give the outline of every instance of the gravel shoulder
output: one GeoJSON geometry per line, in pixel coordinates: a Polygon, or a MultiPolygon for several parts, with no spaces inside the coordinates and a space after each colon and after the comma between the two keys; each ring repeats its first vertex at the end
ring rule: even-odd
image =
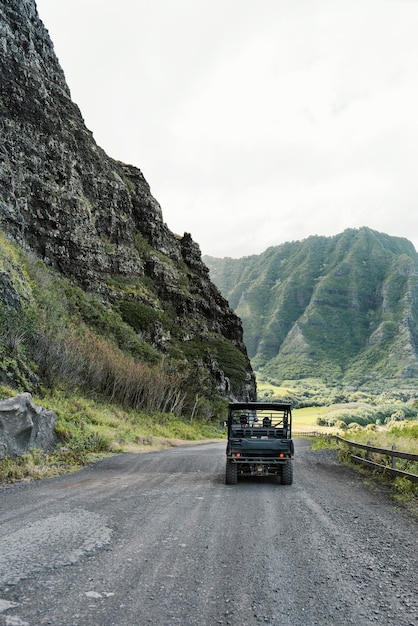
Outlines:
{"type": "Polygon", "coordinates": [[[224,485],[225,443],[218,443],[174,448],[146,454],[122,454],[104,460],[75,474],[0,490],[0,625],[125,626],[148,624],[157,626],[225,624],[236,625],[278,624],[296,626],[368,624],[415,626],[418,622],[417,573],[418,541],[417,522],[388,498],[384,491],[367,489],[358,473],[338,463],[332,450],[311,451],[307,442],[296,440],[295,483],[291,486],[274,485],[269,479],[243,479],[235,486],[224,485]]]}

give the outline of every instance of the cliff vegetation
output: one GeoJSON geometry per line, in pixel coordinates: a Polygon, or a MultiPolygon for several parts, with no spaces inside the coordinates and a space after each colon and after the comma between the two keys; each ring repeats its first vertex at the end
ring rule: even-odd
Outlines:
{"type": "MultiPolygon", "coordinates": [[[[0,63],[0,380],[6,393],[29,391],[46,404],[59,393],[114,404],[114,408],[153,416],[157,425],[165,414],[192,424],[198,421],[216,424],[228,399],[255,399],[255,380],[245,346],[241,322],[211,280],[198,246],[189,233],[173,234],[164,222],[162,211],[140,169],[111,159],[96,143],[71,95],[48,33],[39,18],[34,0],[9,0],[0,5],[1,56],[0,63]]],[[[61,428],[63,440],[75,441],[76,428],[61,428]]],[[[72,414],[67,407],[62,414],[72,414]]]]}

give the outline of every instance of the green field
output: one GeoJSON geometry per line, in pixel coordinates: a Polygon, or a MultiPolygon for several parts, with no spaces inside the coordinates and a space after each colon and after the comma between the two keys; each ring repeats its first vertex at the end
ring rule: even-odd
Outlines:
{"type": "Polygon", "coordinates": [[[334,431],[335,429],[322,426],[318,426],[317,421],[318,417],[329,411],[329,407],[306,407],[304,408],[292,410],[293,422],[292,430],[295,435],[298,432],[309,432],[313,431],[325,433],[334,431]]]}

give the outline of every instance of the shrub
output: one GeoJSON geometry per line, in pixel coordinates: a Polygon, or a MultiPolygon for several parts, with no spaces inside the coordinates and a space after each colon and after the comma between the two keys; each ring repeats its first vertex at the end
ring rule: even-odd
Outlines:
{"type": "Polygon", "coordinates": [[[24,477],[25,473],[23,465],[23,462],[18,459],[13,459],[9,456],[7,456],[0,461],[0,483],[4,483],[13,482],[21,479],[24,477]]]}
{"type": "Polygon", "coordinates": [[[110,438],[103,434],[96,432],[91,432],[87,434],[78,433],[80,435],[70,437],[67,443],[69,448],[74,451],[84,453],[94,452],[96,453],[112,451],[112,444],[110,438]]]}
{"type": "Polygon", "coordinates": [[[390,419],[388,420],[391,422],[400,422],[404,420],[405,418],[405,414],[403,410],[398,410],[396,411],[390,415],[390,419]]]}
{"type": "Polygon", "coordinates": [[[123,320],[128,324],[137,332],[145,331],[160,317],[159,313],[155,309],[134,300],[124,300],[119,303],[119,308],[123,320]]]}
{"type": "Polygon", "coordinates": [[[69,332],[63,332],[56,335],[40,329],[38,333],[32,338],[31,355],[34,362],[37,363],[37,373],[43,383],[51,389],[53,389],[63,386],[70,388],[77,386],[83,380],[83,360],[77,350],[74,349],[73,342],[73,335],[69,332]]]}
{"type": "Polygon", "coordinates": [[[357,432],[362,431],[362,426],[356,422],[352,422],[348,425],[347,429],[351,432],[357,432]]]}
{"type": "Polygon", "coordinates": [[[124,405],[137,409],[149,411],[165,411],[172,412],[177,415],[181,414],[185,397],[182,387],[184,380],[181,374],[168,372],[163,365],[152,367],[128,357],[117,348],[91,332],[86,332],[83,336],[77,339],[75,348],[83,359],[83,379],[85,385],[124,405]]]}

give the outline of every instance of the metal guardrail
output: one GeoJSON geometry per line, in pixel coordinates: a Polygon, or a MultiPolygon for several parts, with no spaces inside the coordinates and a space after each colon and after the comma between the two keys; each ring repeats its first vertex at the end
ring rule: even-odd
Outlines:
{"type": "Polygon", "coordinates": [[[402,476],[413,482],[418,483],[418,475],[396,469],[396,458],[400,458],[416,462],[418,462],[418,455],[414,454],[397,451],[394,446],[390,449],[379,448],[366,444],[362,444],[347,440],[337,435],[333,435],[316,431],[292,431],[293,438],[314,437],[320,436],[342,442],[350,446],[366,450],[366,458],[360,457],[356,455],[352,454],[352,459],[356,462],[370,467],[378,471],[386,472],[394,476],[402,476]],[[390,456],[392,459],[392,468],[378,463],[371,460],[371,453],[390,456]]]}
{"type": "Polygon", "coordinates": [[[356,462],[371,467],[377,471],[386,472],[394,476],[402,476],[413,482],[418,483],[418,475],[396,469],[396,458],[400,458],[416,462],[418,462],[418,455],[397,451],[393,445],[392,449],[387,449],[374,447],[369,444],[360,444],[343,438],[334,434],[333,438],[338,441],[342,442],[347,445],[361,449],[366,450],[366,459],[353,454],[352,459],[356,462]],[[392,468],[372,461],[370,457],[372,453],[388,456],[392,458],[392,468]]]}

